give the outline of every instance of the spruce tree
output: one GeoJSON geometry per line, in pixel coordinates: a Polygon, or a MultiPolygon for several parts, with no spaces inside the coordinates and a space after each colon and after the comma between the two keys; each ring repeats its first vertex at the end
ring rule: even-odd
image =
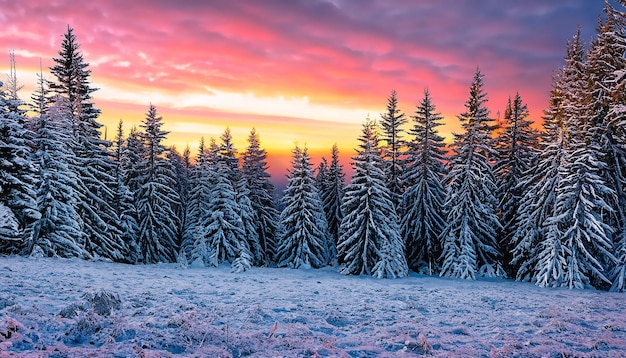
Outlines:
{"type": "Polygon", "coordinates": [[[17,253],[30,238],[32,225],[40,217],[35,200],[35,186],[36,168],[31,159],[31,152],[33,133],[25,127],[25,111],[23,107],[24,103],[17,96],[16,90],[17,80],[13,78],[13,81],[9,81],[9,89],[0,81],[0,203],[5,209],[4,213],[11,223],[0,235],[0,254],[17,253]]]}
{"type": "Polygon", "coordinates": [[[326,175],[324,177],[324,181],[320,194],[328,226],[332,239],[329,244],[329,257],[330,263],[335,264],[337,261],[337,245],[339,237],[339,230],[343,217],[343,213],[341,209],[341,203],[343,198],[345,187],[345,176],[342,165],[339,162],[339,151],[336,144],[332,146],[331,155],[331,162],[326,175]]]}
{"type": "Polygon", "coordinates": [[[603,161],[593,117],[597,114],[594,107],[587,77],[588,70],[579,30],[568,45],[564,68],[559,73],[551,102],[551,110],[547,112],[546,123],[549,135],[546,148],[542,153],[537,171],[531,179],[535,183],[523,200],[522,205],[529,205],[521,211],[522,217],[515,241],[517,245],[514,254],[522,264],[518,272],[518,278],[529,279],[541,286],[583,288],[592,285],[600,287],[609,283],[603,263],[614,260],[611,250],[611,237],[614,229],[605,222],[612,210],[605,198],[615,198],[615,194],[601,175],[607,168],[603,161]]]}
{"type": "Polygon", "coordinates": [[[242,157],[242,166],[241,171],[243,177],[247,183],[249,192],[248,195],[252,208],[255,213],[257,220],[257,232],[260,248],[260,263],[268,267],[274,260],[276,249],[276,235],[278,224],[279,213],[276,208],[274,199],[273,198],[274,186],[270,180],[270,176],[268,172],[267,157],[266,151],[260,147],[260,142],[259,135],[253,127],[248,137],[248,146],[242,157]]]}
{"type": "Polygon", "coordinates": [[[220,137],[221,142],[219,145],[217,160],[220,162],[224,162],[225,166],[223,169],[227,171],[224,172],[229,180],[233,183],[238,179],[239,171],[239,160],[237,156],[237,150],[234,145],[233,138],[231,133],[230,128],[227,127],[224,132],[220,137]]]}
{"type": "Polygon", "coordinates": [[[592,102],[592,122],[594,126],[594,141],[600,144],[603,162],[607,165],[602,173],[607,184],[616,194],[613,201],[611,197],[606,198],[614,213],[608,222],[614,230],[612,237],[614,262],[607,260],[603,263],[608,271],[609,278],[612,282],[611,291],[626,291],[626,195],[625,191],[626,177],[626,136],[624,116],[624,103],[626,103],[626,93],[624,89],[624,73],[626,73],[626,60],[623,55],[626,44],[626,35],[625,31],[626,21],[623,3],[621,11],[614,8],[610,3],[606,2],[604,11],[606,15],[606,19],[598,24],[596,39],[592,42],[587,58],[587,72],[592,102]]]}
{"type": "MultiPolygon", "coordinates": [[[[250,200],[248,196],[249,192],[248,185],[239,168],[239,159],[237,155],[237,150],[234,145],[230,129],[228,127],[220,138],[222,140],[217,153],[216,161],[218,165],[217,170],[218,174],[223,174],[228,181],[235,195],[235,201],[232,208],[236,213],[238,218],[237,224],[241,230],[241,234],[236,235],[237,247],[237,256],[242,255],[239,261],[246,259],[251,256],[252,260],[249,264],[260,264],[262,255],[257,228],[257,220],[256,213],[253,209],[250,200]]],[[[239,265],[240,268],[245,268],[247,265],[239,265]]],[[[227,262],[233,262],[230,258],[227,262]]],[[[233,269],[237,272],[241,269],[233,269]]]]}
{"type": "Polygon", "coordinates": [[[240,244],[239,255],[237,261],[237,265],[233,264],[233,270],[237,272],[245,271],[251,265],[259,266],[263,265],[263,248],[260,241],[258,233],[258,218],[257,213],[253,207],[249,196],[251,192],[248,185],[247,179],[240,174],[234,186],[236,197],[237,210],[240,218],[241,218],[244,235],[240,240],[247,242],[244,244],[240,244]]]}
{"type": "Polygon", "coordinates": [[[405,115],[398,107],[397,91],[393,90],[387,100],[386,112],[381,115],[381,120],[380,124],[383,130],[383,134],[382,139],[385,143],[382,154],[385,161],[385,171],[387,179],[387,185],[392,193],[392,201],[397,211],[400,208],[401,198],[404,191],[404,186],[401,181],[404,166],[402,161],[403,151],[405,146],[402,139],[403,135],[403,131],[402,127],[408,121],[405,115]]]}
{"type": "Polygon", "coordinates": [[[511,262],[512,258],[511,253],[513,248],[511,240],[517,226],[517,214],[521,197],[528,189],[522,183],[522,178],[536,163],[537,156],[538,132],[531,128],[532,122],[527,119],[529,114],[526,106],[518,92],[512,102],[509,97],[504,117],[505,121],[496,139],[496,147],[497,155],[494,170],[496,176],[498,188],[497,194],[500,219],[503,227],[499,235],[505,263],[511,262]]]}
{"type": "Polygon", "coordinates": [[[323,207],[315,182],[313,170],[308,153],[306,148],[302,149],[296,146],[293,152],[292,167],[289,172],[287,186],[283,200],[285,207],[280,216],[277,257],[277,265],[281,267],[302,268],[320,268],[328,264],[328,254],[327,250],[329,237],[326,220],[323,211],[323,207]]]}
{"type": "MultiPolygon", "coordinates": [[[[27,105],[29,106],[29,110],[33,112],[35,116],[35,118],[47,114],[48,105],[52,103],[52,95],[50,90],[48,86],[49,82],[45,78],[42,68],[40,68],[40,73],[37,74],[37,85],[35,89],[31,96],[31,102],[27,105]]],[[[35,126],[35,120],[33,119],[28,122],[29,126],[31,127],[27,128],[34,132],[35,126]]]]}
{"type": "MultiPolygon", "coordinates": [[[[563,74],[562,69],[555,73],[550,94],[549,108],[544,112],[544,129],[540,134],[539,148],[540,154],[536,166],[529,169],[524,175],[520,186],[527,188],[520,200],[516,217],[517,224],[512,239],[513,250],[511,263],[515,271],[517,280],[537,282],[537,272],[539,252],[543,249],[548,253],[552,246],[554,253],[560,255],[561,250],[555,246],[554,235],[546,241],[546,222],[552,216],[556,202],[556,190],[563,178],[562,169],[566,160],[566,149],[568,145],[564,122],[566,117],[565,110],[565,91],[563,74]]],[[[556,255],[550,262],[557,263],[563,260],[556,255]]]]}
{"type": "Polygon", "coordinates": [[[68,110],[69,106],[65,103],[66,99],[58,97],[57,102],[43,114],[34,119],[35,135],[34,141],[36,150],[34,154],[34,159],[38,166],[36,197],[40,217],[34,224],[32,237],[23,253],[29,255],[53,257],[65,257],[91,258],[91,254],[85,249],[85,237],[82,229],[83,223],[75,208],[78,200],[78,179],[73,171],[69,169],[74,158],[74,153],[68,148],[72,139],[71,114],[68,110]]]}
{"type": "Polygon", "coordinates": [[[315,171],[315,183],[319,192],[321,193],[325,190],[325,186],[327,182],[328,171],[329,169],[328,162],[326,158],[322,157],[320,162],[318,165],[317,169],[315,171]]]}
{"type": "Polygon", "coordinates": [[[454,151],[449,165],[450,171],[446,180],[449,187],[445,205],[447,214],[446,225],[442,234],[444,241],[442,258],[443,262],[441,275],[466,279],[475,279],[476,275],[487,276],[503,276],[502,266],[499,261],[501,256],[497,245],[496,234],[500,224],[495,212],[497,202],[495,196],[496,187],[495,178],[490,161],[495,155],[492,145],[493,119],[489,117],[489,112],[485,105],[487,101],[486,94],[483,89],[483,76],[478,69],[471,86],[469,98],[465,105],[467,111],[458,116],[464,130],[463,134],[456,134],[452,147],[454,151]]]}
{"type": "Polygon", "coordinates": [[[189,146],[188,145],[181,155],[174,145],[167,151],[166,158],[167,158],[174,176],[174,185],[172,188],[177,194],[180,200],[174,209],[179,222],[179,226],[177,230],[177,241],[176,241],[178,248],[182,244],[184,229],[187,225],[187,216],[189,203],[190,187],[190,179],[192,168],[189,146]]]}
{"type": "Polygon", "coordinates": [[[245,230],[238,209],[236,194],[229,177],[230,169],[227,161],[222,160],[217,162],[212,178],[213,189],[209,199],[207,211],[199,221],[199,231],[191,251],[192,261],[201,260],[205,266],[216,266],[222,263],[232,263],[239,257],[244,258],[251,255],[245,237],[245,230]]]}
{"type": "Polygon", "coordinates": [[[117,132],[111,149],[111,155],[115,164],[113,176],[115,180],[113,188],[113,200],[111,205],[118,217],[118,224],[122,233],[122,238],[127,248],[126,256],[121,261],[131,263],[136,263],[139,258],[139,250],[137,246],[137,239],[136,237],[138,228],[137,221],[137,211],[133,194],[125,182],[127,175],[124,169],[124,162],[126,149],[126,141],[123,134],[123,122],[121,119],[118,123],[117,132]]]}
{"type": "Polygon", "coordinates": [[[199,237],[203,235],[202,222],[203,218],[210,214],[210,210],[209,206],[212,190],[212,169],[209,162],[208,155],[205,145],[204,138],[201,138],[198,149],[198,153],[196,157],[196,164],[192,169],[190,176],[190,188],[188,206],[187,218],[183,233],[183,239],[181,249],[182,252],[189,261],[192,261],[192,253],[195,244],[199,237]]]}
{"type": "Polygon", "coordinates": [[[126,144],[123,149],[122,156],[121,170],[124,175],[124,183],[129,189],[137,202],[137,198],[136,196],[142,184],[143,164],[144,159],[146,156],[146,148],[137,127],[133,126],[130,130],[128,137],[126,139],[126,144]]]}
{"type": "Polygon", "coordinates": [[[556,266],[552,265],[554,254],[550,251],[542,251],[539,255],[539,275],[537,283],[542,286],[557,286],[573,288],[583,288],[591,285],[598,286],[609,283],[603,264],[611,259],[613,228],[605,221],[612,210],[606,199],[614,200],[615,192],[606,185],[606,180],[602,176],[607,167],[603,159],[594,118],[596,114],[592,105],[586,75],[588,69],[584,56],[579,29],[568,49],[564,70],[566,93],[564,106],[566,115],[564,122],[569,143],[566,149],[566,159],[562,169],[563,178],[556,190],[557,197],[553,214],[548,223],[548,233],[561,241],[558,245],[564,249],[563,259],[556,266]]]}
{"type": "Polygon", "coordinates": [[[174,211],[180,200],[177,194],[172,188],[174,184],[174,175],[169,164],[165,158],[166,149],[162,143],[168,133],[162,130],[162,118],[158,114],[155,106],[151,105],[141,126],[143,132],[138,133],[145,146],[140,169],[137,174],[138,186],[135,196],[139,221],[138,239],[141,261],[146,264],[164,262],[176,262],[178,250],[176,243],[178,223],[178,219],[174,211]]]}
{"type": "Polygon", "coordinates": [[[345,215],[341,221],[339,241],[337,246],[339,263],[343,274],[354,275],[371,275],[381,278],[402,277],[408,275],[408,269],[404,253],[404,247],[398,226],[398,219],[392,199],[392,192],[386,185],[386,178],[375,122],[369,120],[364,123],[357,155],[353,158],[355,171],[350,184],[346,188],[341,207],[342,211],[345,215]]]}
{"type": "Polygon", "coordinates": [[[83,219],[84,223],[83,229],[86,237],[86,249],[95,255],[118,261],[123,259],[127,249],[124,242],[115,211],[110,204],[114,196],[112,188],[116,183],[112,175],[115,165],[109,156],[108,149],[111,143],[101,138],[101,124],[97,122],[100,111],[94,107],[91,95],[96,89],[91,86],[89,79],[91,72],[81,53],[72,28],[68,27],[63,40],[58,58],[54,58],[55,65],[49,69],[56,80],[50,83],[50,88],[59,96],[65,98],[72,125],[73,138],[71,147],[77,160],[69,169],[75,172],[78,179],[80,200],[76,204],[76,210],[83,219]]]}
{"type": "Polygon", "coordinates": [[[437,127],[441,126],[442,117],[431,100],[430,93],[426,90],[422,101],[412,117],[414,124],[410,132],[412,139],[408,144],[406,167],[403,179],[407,189],[403,196],[401,226],[401,230],[405,242],[407,261],[410,268],[416,271],[431,274],[439,271],[440,265],[439,258],[442,250],[442,246],[440,237],[445,225],[444,203],[446,194],[443,181],[447,173],[444,163],[447,161],[444,140],[438,133],[437,127]]]}

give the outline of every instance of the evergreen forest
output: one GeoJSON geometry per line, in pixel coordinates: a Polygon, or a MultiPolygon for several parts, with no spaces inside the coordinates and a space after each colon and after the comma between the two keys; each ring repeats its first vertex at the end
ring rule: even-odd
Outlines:
{"type": "Polygon", "coordinates": [[[364,119],[352,163],[354,174],[347,179],[336,144],[315,168],[306,147],[294,147],[283,198],[276,200],[260,133],[251,129],[246,148],[236,148],[228,127],[219,138],[201,138],[197,153],[164,146],[168,133],[162,129],[164,119],[154,104],[147,107],[142,123],[125,134],[121,120],[112,141],[104,138],[89,68],[73,29],[68,27],[48,75],[40,74],[37,89],[29,100],[21,98],[14,57],[10,56],[11,70],[0,88],[0,255],[77,258],[136,264],[173,263],[214,267],[227,263],[237,273],[254,266],[316,269],[332,265],[345,275],[369,275],[380,278],[399,278],[415,273],[474,280],[479,277],[501,277],[530,282],[542,287],[590,288],[626,292],[626,41],[626,15],[607,4],[592,41],[584,44],[578,29],[566,45],[563,65],[554,71],[549,99],[540,123],[533,124],[521,93],[511,94],[502,119],[497,121],[487,107],[488,97],[480,68],[469,79],[465,111],[457,115],[462,127],[447,144],[438,129],[444,120],[427,89],[412,113],[402,113],[396,91],[381,101],[381,116],[364,119]]]}

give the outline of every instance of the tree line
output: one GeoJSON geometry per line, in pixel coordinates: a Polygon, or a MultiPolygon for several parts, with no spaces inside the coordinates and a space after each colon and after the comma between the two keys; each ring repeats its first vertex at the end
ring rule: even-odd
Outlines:
{"type": "Polygon", "coordinates": [[[365,119],[352,165],[355,172],[347,185],[337,146],[314,169],[307,148],[294,147],[286,190],[280,203],[275,202],[264,149],[254,128],[250,133],[246,150],[239,154],[228,128],[218,140],[201,141],[196,155],[162,145],[168,133],[162,130],[163,119],[151,104],[141,125],[124,136],[121,120],[114,141],[102,140],[99,113],[92,100],[91,70],[83,58],[72,29],[68,27],[48,80],[40,73],[38,87],[28,105],[19,98],[13,55],[8,80],[0,89],[0,253],[102,259],[130,263],[174,262],[214,266],[227,262],[235,272],[244,271],[252,266],[311,267],[337,266],[343,274],[388,278],[408,276],[409,271],[468,279],[484,276],[510,277],[542,286],[626,290],[626,261],[626,100],[626,16],[607,3],[592,43],[585,47],[578,31],[567,44],[564,65],[554,73],[548,109],[544,111],[542,130],[532,129],[528,111],[519,93],[508,101],[502,123],[496,123],[486,106],[488,100],[480,70],[476,70],[460,121],[463,127],[448,147],[437,130],[443,120],[427,90],[411,116],[399,110],[397,93],[393,90],[379,121],[365,119]]]}

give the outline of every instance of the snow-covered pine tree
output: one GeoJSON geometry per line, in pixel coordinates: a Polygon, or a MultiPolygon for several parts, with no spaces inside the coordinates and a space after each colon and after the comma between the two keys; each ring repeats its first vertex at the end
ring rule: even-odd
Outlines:
{"type": "Polygon", "coordinates": [[[121,261],[129,263],[136,263],[139,258],[139,249],[137,246],[137,240],[136,236],[138,228],[137,219],[137,211],[133,194],[125,183],[126,179],[126,174],[124,170],[124,160],[126,148],[125,145],[125,139],[123,133],[123,122],[121,119],[118,123],[117,132],[111,150],[111,155],[115,164],[113,176],[115,180],[115,184],[112,188],[113,192],[113,200],[111,204],[117,215],[119,225],[125,245],[128,249],[121,261]]]}
{"type": "Polygon", "coordinates": [[[333,264],[337,264],[337,244],[339,237],[339,230],[343,217],[343,213],[341,209],[341,203],[343,198],[345,187],[345,176],[342,165],[339,162],[339,150],[335,143],[331,150],[331,163],[328,169],[320,195],[327,221],[329,233],[331,234],[332,239],[329,246],[329,263],[333,264]]]}
{"type": "Polygon", "coordinates": [[[139,131],[134,125],[130,130],[128,137],[126,139],[126,143],[122,153],[122,171],[124,174],[124,184],[127,186],[137,202],[137,198],[136,196],[142,184],[143,162],[146,155],[146,148],[144,144],[139,131]]]}
{"type": "MultiPolygon", "coordinates": [[[[209,199],[208,210],[200,220],[198,224],[198,230],[191,254],[191,262],[199,260],[206,266],[216,266],[221,263],[232,263],[238,258],[245,259],[246,255],[250,257],[250,251],[245,238],[245,230],[238,209],[236,194],[229,176],[231,169],[228,165],[228,161],[218,160],[212,175],[213,188],[209,199]]],[[[242,261],[236,265],[243,265],[242,261]]]]}
{"type": "Polygon", "coordinates": [[[415,113],[412,117],[414,124],[409,133],[413,138],[408,144],[407,156],[403,182],[407,188],[403,196],[401,226],[401,232],[405,241],[407,261],[409,267],[417,272],[432,274],[438,272],[440,268],[439,258],[442,251],[441,234],[445,225],[444,203],[446,194],[443,181],[448,172],[445,167],[446,155],[444,139],[439,135],[437,127],[441,125],[442,117],[431,100],[430,93],[426,90],[422,101],[417,108],[415,113]]]}
{"type": "Polygon", "coordinates": [[[381,139],[385,141],[385,146],[383,147],[382,155],[385,160],[385,171],[387,179],[387,185],[390,189],[392,193],[392,201],[397,211],[399,211],[403,192],[404,192],[404,186],[401,181],[404,166],[402,162],[402,157],[405,145],[402,139],[404,130],[403,132],[402,126],[408,121],[404,113],[398,107],[397,91],[393,90],[387,100],[386,112],[381,115],[381,120],[380,124],[383,130],[383,135],[381,139]]]}
{"type": "Polygon", "coordinates": [[[549,107],[544,113],[543,120],[543,130],[540,134],[539,146],[540,154],[536,166],[529,169],[524,175],[520,185],[526,189],[520,200],[516,217],[517,224],[512,239],[513,248],[511,265],[516,272],[516,280],[537,282],[538,253],[542,250],[549,252],[550,246],[556,256],[550,262],[559,263],[561,251],[554,240],[556,232],[552,234],[548,240],[544,224],[553,214],[556,202],[556,190],[562,180],[562,168],[566,160],[566,149],[568,145],[564,123],[566,115],[564,105],[565,87],[562,68],[555,73],[550,94],[549,107]]]}
{"type": "Polygon", "coordinates": [[[130,217],[126,218],[130,222],[134,221],[135,225],[133,237],[133,241],[128,243],[130,250],[134,252],[133,259],[134,262],[141,262],[142,255],[139,240],[139,223],[138,200],[139,190],[142,185],[144,165],[144,159],[146,155],[146,149],[136,126],[132,126],[122,149],[121,166],[120,170],[122,174],[122,184],[127,188],[130,195],[130,210],[125,214],[130,217]]]}
{"type": "MultiPolygon", "coordinates": [[[[536,163],[538,152],[538,132],[531,127],[532,121],[527,119],[529,114],[526,106],[518,92],[513,101],[509,98],[505,112],[503,125],[496,139],[496,147],[497,155],[494,170],[497,181],[498,189],[497,193],[500,221],[503,227],[498,236],[502,250],[505,264],[512,260],[512,252],[513,248],[511,240],[517,226],[517,214],[521,197],[528,189],[522,183],[522,178],[536,163]]],[[[515,276],[515,272],[510,272],[511,276],[515,276]]]]}
{"type": "Polygon", "coordinates": [[[315,171],[315,183],[320,194],[325,190],[325,186],[327,181],[327,178],[329,167],[327,159],[324,157],[322,157],[320,162],[318,165],[317,169],[315,171]]]}
{"type": "Polygon", "coordinates": [[[175,146],[172,146],[167,152],[166,157],[168,160],[174,175],[174,184],[173,188],[180,200],[178,204],[174,207],[174,211],[178,219],[179,225],[177,232],[177,246],[181,247],[183,239],[184,228],[187,226],[187,218],[190,190],[190,179],[192,168],[189,145],[186,147],[182,154],[178,152],[175,146]]]}
{"type": "Polygon", "coordinates": [[[83,223],[75,209],[78,198],[77,188],[79,183],[75,173],[70,169],[70,164],[74,159],[74,154],[69,148],[69,143],[72,139],[71,113],[69,113],[66,99],[57,96],[57,102],[44,113],[33,119],[35,130],[35,148],[34,159],[38,166],[36,198],[40,217],[34,224],[32,237],[23,253],[31,255],[90,258],[90,254],[85,248],[85,237],[82,229],[83,223]]]}
{"type": "Polygon", "coordinates": [[[174,209],[179,202],[178,194],[172,189],[174,185],[174,175],[168,162],[164,157],[166,150],[162,143],[168,133],[162,130],[162,117],[157,114],[156,107],[151,104],[141,127],[143,131],[138,133],[145,146],[145,151],[141,163],[138,180],[140,185],[135,195],[139,221],[138,239],[141,261],[146,264],[164,262],[175,262],[177,257],[178,249],[176,245],[178,222],[174,209]]]}
{"type": "Polygon", "coordinates": [[[549,235],[560,241],[557,245],[564,251],[564,256],[555,267],[553,250],[544,250],[539,253],[538,284],[542,286],[555,286],[573,288],[583,288],[593,284],[596,288],[609,283],[602,263],[612,259],[612,247],[611,236],[614,230],[607,223],[608,215],[612,210],[605,199],[615,197],[615,192],[606,185],[606,181],[601,175],[606,169],[597,133],[598,129],[594,125],[595,113],[590,100],[589,85],[586,77],[587,69],[579,29],[568,49],[568,54],[565,60],[564,75],[566,89],[564,99],[565,118],[564,122],[568,143],[565,162],[561,169],[563,178],[556,190],[557,195],[554,212],[546,223],[549,235]]]}
{"type": "Polygon", "coordinates": [[[371,275],[382,278],[404,277],[408,275],[408,269],[404,252],[404,244],[399,232],[398,219],[392,199],[391,190],[387,187],[383,161],[381,154],[375,122],[368,119],[363,125],[363,132],[359,139],[360,143],[357,155],[353,158],[355,171],[350,184],[346,188],[341,207],[344,216],[341,222],[339,239],[337,247],[338,253],[338,260],[343,274],[354,275],[371,275]]]}
{"type": "Polygon", "coordinates": [[[328,254],[327,250],[329,237],[326,220],[323,210],[323,206],[315,182],[313,170],[307,148],[300,149],[297,145],[293,151],[292,167],[289,171],[287,187],[283,199],[285,207],[281,213],[278,239],[277,262],[278,267],[305,268],[320,268],[328,264],[328,254]]]}
{"type": "Polygon", "coordinates": [[[57,58],[53,58],[55,65],[49,69],[55,78],[50,84],[50,88],[58,95],[68,100],[64,102],[68,107],[73,129],[72,149],[76,158],[75,164],[69,167],[77,174],[80,199],[77,203],[76,210],[83,220],[83,230],[86,236],[86,249],[94,255],[117,261],[123,260],[127,251],[117,219],[117,215],[111,206],[115,181],[112,175],[115,165],[109,155],[108,148],[112,144],[108,141],[101,139],[101,124],[97,122],[100,111],[94,107],[91,96],[96,89],[91,86],[89,79],[91,72],[81,53],[72,28],[68,26],[57,58]]]}
{"type": "Polygon", "coordinates": [[[238,272],[244,271],[252,265],[259,266],[263,265],[263,249],[260,242],[258,232],[258,217],[252,206],[249,196],[250,192],[247,181],[239,172],[239,177],[234,186],[238,213],[241,219],[244,235],[240,240],[238,257],[233,263],[233,271],[238,272]]]}
{"type": "MultiPolygon", "coordinates": [[[[239,168],[239,160],[230,129],[228,127],[220,138],[222,142],[219,147],[217,158],[218,169],[218,173],[222,173],[229,181],[235,195],[235,206],[232,208],[236,211],[242,231],[241,235],[236,237],[237,241],[237,252],[241,257],[239,261],[243,260],[247,257],[252,257],[253,261],[248,264],[260,265],[262,255],[258,233],[256,212],[253,209],[250,200],[248,196],[249,192],[248,185],[239,168]]],[[[228,258],[229,263],[234,261],[228,258]]],[[[245,265],[240,265],[240,267],[245,267],[245,265]]]]}
{"type": "Polygon", "coordinates": [[[606,257],[614,260],[610,251],[612,228],[603,221],[612,210],[605,199],[616,196],[599,174],[606,168],[601,159],[602,155],[598,144],[594,139],[592,103],[586,74],[587,70],[579,30],[568,45],[565,63],[555,83],[552,94],[550,111],[546,112],[545,125],[548,130],[547,144],[541,154],[538,169],[530,179],[533,186],[522,200],[520,224],[515,237],[514,261],[522,262],[518,272],[518,279],[530,279],[540,286],[582,288],[593,284],[597,286],[609,283],[602,263],[606,257]]]}
{"type": "Polygon", "coordinates": [[[595,139],[601,146],[606,169],[602,172],[607,183],[616,193],[615,201],[607,197],[607,201],[613,210],[613,214],[609,223],[614,230],[613,239],[613,254],[617,262],[607,261],[603,263],[609,271],[609,278],[612,282],[611,291],[626,291],[626,195],[625,191],[626,179],[626,125],[624,114],[626,99],[624,75],[626,71],[626,60],[623,55],[626,48],[626,18],[623,4],[621,11],[614,8],[610,3],[606,1],[605,8],[606,19],[598,24],[596,39],[592,43],[587,58],[587,72],[592,100],[592,110],[595,139]]]}
{"type": "MultiPolygon", "coordinates": [[[[609,155],[615,159],[609,163],[609,171],[618,178],[614,181],[618,198],[616,213],[617,222],[615,226],[617,230],[614,236],[614,255],[617,261],[609,273],[612,283],[611,291],[626,292],[626,189],[626,101],[625,97],[626,89],[626,69],[622,62],[607,80],[607,84],[610,89],[612,101],[609,106],[607,123],[609,124],[607,130],[607,138],[613,151],[609,151],[609,155]]],[[[620,11],[610,8],[607,15],[616,18],[619,24],[611,34],[616,37],[615,41],[623,51],[626,46],[626,41],[624,9],[620,11]]],[[[621,7],[626,7],[626,2],[620,1],[621,7]]],[[[623,55],[618,57],[624,61],[623,55]]]]}
{"type": "Polygon", "coordinates": [[[233,183],[237,180],[239,168],[239,160],[237,156],[237,150],[234,145],[232,135],[229,127],[227,127],[224,132],[220,137],[221,142],[219,145],[217,156],[217,162],[224,162],[225,166],[222,170],[227,170],[224,172],[229,180],[233,183]]]}
{"type": "Polygon", "coordinates": [[[257,220],[257,232],[261,249],[260,264],[268,266],[274,261],[276,249],[276,235],[278,223],[279,213],[276,209],[275,202],[273,198],[274,186],[271,182],[269,173],[267,171],[267,154],[265,150],[260,147],[260,142],[259,135],[253,127],[248,137],[248,146],[242,157],[242,165],[241,172],[247,183],[249,191],[248,195],[253,210],[256,214],[257,220]]]}
{"type": "Polygon", "coordinates": [[[217,144],[216,140],[212,137],[209,142],[209,146],[207,149],[206,153],[206,157],[207,161],[214,172],[216,170],[219,154],[220,149],[220,145],[217,144]]]}
{"type": "Polygon", "coordinates": [[[210,201],[212,190],[212,184],[213,180],[212,173],[205,144],[204,138],[201,138],[196,159],[196,164],[192,169],[190,177],[190,188],[188,206],[187,218],[183,233],[183,241],[181,247],[181,251],[189,261],[193,262],[192,257],[192,253],[195,244],[199,237],[203,235],[202,220],[208,215],[210,215],[210,201]]]}
{"type": "Polygon", "coordinates": [[[497,231],[501,226],[495,212],[497,201],[495,195],[496,187],[495,178],[490,161],[496,154],[492,146],[493,119],[489,118],[489,111],[485,105],[487,101],[486,94],[483,89],[483,75],[478,69],[471,85],[469,98],[465,105],[467,111],[458,116],[464,130],[463,134],[456,134],[452,147],[454,151],[449,166],[450,170],[446,180],[449,188],[444,206],[447,212],[446,225],[442,234],[444,242],[442,255],[443,261],[441,275],[466,279],[475,279],[476,275],[485,276],[500,276],[505,274],[499,261],[501,255],[498,248],[496,236],[497,231]]]}
{"type": "MultiPolygon", "coordinates": [[[[17,82],[15,78],[13,57],[11,55],[11,72],[8,89],[1,81],[0,83],[0,202],[5,208],[4,213],[16,223],[15,230],[4,230],[0,237],[0,254],[17,253],[30,238],[32,225],[40,217],[35,199],[35,186],[36,168],[31,159],[31,152],[33,133],[25,127],[26,118],[23,103],[17,95],[17,82]]],[[[12,228],[13,224],[6,227],[12,228]]]]}
{"type": "MultiPolygon", "coordinates": [[[[52,103],[51,92],[47,85],[50,82],[45,79],[42,68],[40,68],[40,73],[37,74],[37,85],[34,91],[31,96],[31,101],[28,105],[30,110],[34,113],[36,118],[41,116],[47,113],[48,105],[52,103]]],[[[28,122],[30,126],[29,129],[34,132],[35,126],[35,120],[31,120],[28,122]]]]}

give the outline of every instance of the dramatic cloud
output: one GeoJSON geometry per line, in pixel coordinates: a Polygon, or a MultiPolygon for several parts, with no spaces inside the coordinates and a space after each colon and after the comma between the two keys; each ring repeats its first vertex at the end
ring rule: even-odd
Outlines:
{"type": "MultiPolygon", "coordinates": [[[[566,42],[581,25],[585,39],[591,39],[604,2],[587,0],[555,1],[532,0],[520,2],[453,0],[433,1],[385,0],[147,1],[54,1],[22,0],[1,2],[0,48],[15,50],[20,78],[27,92],[33,88],[41,57],[45,74],[60,46],[61,38],[68,25],[74,28],[83,52],[93,71],[93,81],[102,89],[94,95],[98,106],[103,109],[102,121],[110,127],[121,118],[131,124],[139,123],[150,101],[162,112],[171,131],[170,141],[178,146],[197,143],[200,136],[216,137],[226,125],[247,130],[256,125],[267,148],[284,154],[297,142],[316,148],[329,148],[336,141],[348,156],[360,129],[359,123],[368,115],[376,118],[384,109],[386,98],[392,89],[397,89],[403,110],[410,114],[428,86],[436,104],[447,120],[446,134],[458,128],[455,116],[462,111],[473,74],[478,66],[483,71],[493,116],[504,107],[507,97],[519,92],[528,104],[533,118],[538,119],[546,105],[552,71],[562,63],[566,42]]],[[[245,146],[245,133],[237,140],[241,149],[245,146]]]]}

